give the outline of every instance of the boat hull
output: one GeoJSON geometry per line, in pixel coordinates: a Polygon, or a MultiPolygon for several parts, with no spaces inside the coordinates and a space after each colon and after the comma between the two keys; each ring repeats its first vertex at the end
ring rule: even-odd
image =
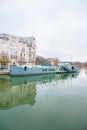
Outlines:
{"type": "Polygon", "coordinates": [[[35,65],[37,66],[30,66],[32,67],[28,66],[30,67],[26,66],[18,66],[20,67],[15,66],[11,66],[10,69],[10,75],[15,76],[24,76],[31,75],[29,76],[34,75],[39,75],[50,74],[54,74],[58,73],[56,74],[61,73],[73,73],[78,72],[77,68],[76,67],[68,66],[69,67],[65,66],[58,67],[56,66],[39,66],[35,65]]]}
{"type": "Polygon", "coordinates": [[[38,75],[51,74],[55,74],[56,72],[56,68],[55,67],[51,67],[39,68],[32,68],[34,67],[25,69],[25,66],[24,68],[20,67],[11,67],[10,71],[10,75],[16,76],[20,76],[24,75],[22,76],[26,75],[24,76],[28,75],[32,76],[30,75],[38,75]]]}

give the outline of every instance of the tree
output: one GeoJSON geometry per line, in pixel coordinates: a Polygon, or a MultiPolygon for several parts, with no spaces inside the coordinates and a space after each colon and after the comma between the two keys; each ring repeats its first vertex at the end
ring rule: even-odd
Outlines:
{"type": "Polygon", "coordinates": [[[51,63],[47,60],[49,59],[44,58],[41,56],[37,56],[36,59],[36,64],[45,64],[43,63],[47,64],[51,63]]]}
{"type": "Polygon", "coordinates": [[[58,58],[54,58],[54,65],[58,65],[58,64],[60,61],[59,62],[58,58]]]}
{"type": "Polygon", "coordinates": [[[8,68],[8,63],[10,62],[8,58],[0,58],[1,67],[4,68],[8,68]]]}
{"type": "Polygon", "coordinates": [[[0,63],[3,65],[5,65],[9,63],[9,59],[0,59],[0,63]]]}

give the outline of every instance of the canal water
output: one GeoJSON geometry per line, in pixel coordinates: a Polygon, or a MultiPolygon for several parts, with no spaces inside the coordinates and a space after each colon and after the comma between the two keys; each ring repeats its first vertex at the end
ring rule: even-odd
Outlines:
{"type": "Polygon", "coordinates": [[[84,69],[79,72],[81,73],[75,74],[59,74],[53,75],[55,74],[49,75],[38,76],[24,77],[18,77],[0,76],[0,130],[87,130],[87,74],[84,69]]]}

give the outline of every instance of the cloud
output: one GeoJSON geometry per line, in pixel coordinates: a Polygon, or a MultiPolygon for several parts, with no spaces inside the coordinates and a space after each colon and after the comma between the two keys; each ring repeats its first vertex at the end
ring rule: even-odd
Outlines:
{"type": "Polygon", "coordinates": [[[87,1],[85,0],[36,0],[9,0],[1,0],[0,3],[0,17],[1,15],[0,24],[1,25],[0,30],[1,32],[10,33],[21,36],[32,36],[32,35],[36,37],[37,51],[38,54],[43,56],[46,57],[59,57],[59,59],[66,60],[71,56],[73,60],[81,60],[86,61],[86,57],[87,53],[86,51],[87,45],[87,40],[86,36],[87,32],[87,1]]]}

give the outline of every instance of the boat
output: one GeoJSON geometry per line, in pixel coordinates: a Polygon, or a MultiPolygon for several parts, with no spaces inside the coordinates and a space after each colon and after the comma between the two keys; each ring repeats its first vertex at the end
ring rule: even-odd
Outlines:
{"type": "Polygon", "coordinates": [[[14,65],[10,66],[10,75],[16,76],[19,75],[17,76],[28,75],[37,75],[48,74],[52,74],[56,73],[56,66],[48,65],[43,65],[45,66],[41,65],[21,65],[19,66],[14,65]]]}
{"type": "Polygon", "coordinates": [[[12,65],[10,68],[10,75],[16,76],[31,75],[36,75],[49,74],[64,73],[73,73],[78,72],[78,69],[73,63],[69,62],[61,62],[63,63],[59,63],[57,66],[49,65],[19,65],[21,66],[12,65]]]}
{"type": "Polygon", "coordinates": [[[79,71],[78,67],[73,63],[75,62],[62,62],[60,63],[59,63],[56,69],[56,73],[75,73],[79,71]]]}

